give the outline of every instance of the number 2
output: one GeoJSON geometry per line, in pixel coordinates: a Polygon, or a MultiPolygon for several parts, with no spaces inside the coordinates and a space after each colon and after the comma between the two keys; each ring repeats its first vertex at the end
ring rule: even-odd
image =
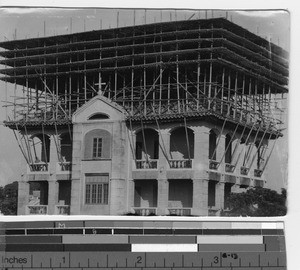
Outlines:
{"type": "Polygon", "coordinates": [[[139,263],[137,264],[142,263],[142,258],[143,257],[139,256],[138,255],[136,263],[139,263]]]}

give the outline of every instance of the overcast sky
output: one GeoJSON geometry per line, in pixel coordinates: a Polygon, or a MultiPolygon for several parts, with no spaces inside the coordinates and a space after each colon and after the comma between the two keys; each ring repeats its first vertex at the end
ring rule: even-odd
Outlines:
{"type": "MultiPolygon", "coordinates": [[[[290,46],[289,29],[289,13],[282,11],[224,11],[216,10],[212,11],[182,10],[146,10],[141,9],[135,11],[131,10],[109,9],[52,9],[30,8],[12,8],[8,9],[0,9],[0,41],[58,35],[78,32],[134,25],[134,21],[138,24],[189,19],[207,18],[216,17],[226,17],[230,20],[254,33],[259,35],[273,42],[288,51],[290,46]]],[[[8,182],[19,180],[21,172],[24,168],[25,164],[12,133],[8,128],[0,126],[0,185],[4,185],[8,182]]],[[[269,167],[269,186],[278,190],[285,185],[287,178],[287,135],[276,145],[269,167]]],[[[0,101],[5,100],[5,88],[7,87],[9,95],[12,95],[12,85],[0,82],[0,101]]],[[[0,121],[5,120],[5,108],[0,108],[0,121]]]]}

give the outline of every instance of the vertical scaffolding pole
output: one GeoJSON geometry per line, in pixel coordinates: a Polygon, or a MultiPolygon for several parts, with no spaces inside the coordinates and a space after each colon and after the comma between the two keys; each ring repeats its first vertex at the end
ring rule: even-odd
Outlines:
{"type": "Polygon", "coordinates": [[[235,83],[234,98],[234,113],[233,118],[236,119],[237,111],[237,82],[238,74],[236,71],[235,78],[235,83]]]}
{"type": "Polygon", "coordinates": [[[185,94],[186,94],[185,98],[186,102],[184,111],[187,112],[188,110],[188,102],[189,104],[188,99],[188,92],[187,77],[187,69],[185,66],[185,94]]]}
{"type": "MultiPolygon", "coordinates": [[[[16,72],[15,70],[16,64],[14,59],[14,106],[13,117],[14,121],[18,120],[16,118],[16,103],[17,87],[16,77],[16,72]]],[[[14,58],[16,58],[16,53],[14,53],[14,58]]],[[[8,120],[7,117],[7,110],[6,113],[6,120],[8,120]]]]}
{"type": "Polygon", "coordinates": [[[160,93],[159,91],[159,114],[161,113],[162,99],[162,86],[163,82],[162,77],[162,28],[160,28],[160,66],[159,64],[160,68],[160,79],[159,84],[160,84],[159,89],[160,93]]]}
{"type": "MultiPolygon", "coordinates": [[[[46,50],[44,50],[43,65],[44,63],[43,75],[43,79],[42,77],[43,82],[43,86],[44,100],[45,104],[44,102],[44,121],[46,121],[47,109],[47,101],[48,103],[47,94],[47,87],[46,89],[47,84],[46,69],[46,61],[45,54],[46,50]]],[[[44,23],[44,36],[45,34],[46,27],[45,29],[46,26],[44,21],[44,23]]],[[[44,44],[44,49],[46,46],[44,42],[44,44]]]]}
{"type": "Polygon", "coordinates": [[[222,82],[221,89],[222,87],[221,96],[221,113],[223,113],[223,108],[224,100],[223,102],[224,98],[224,89],[225,73],[225,69],[223,66],[222,73],[222,82]]]}
{"type": "Polygon", "coordinates": [[[199,23],[199,27],[198,42],[198,54],[197,71],[197,101],[196,106],[198,111],[199,107],[200,90],[200,65],[201,55],[200,55],[201,41],[200,43],[201,36],[200,32],[201,28],[199,23]]]}
{"type": "MultiPolygon", "coordinates": [[[[117,62],[118,52],[116,48],[115,49],[115,63],[114,78],[114,100],[118,99],[117,98],[117,86],[118,80],[117,82],[118,78],[117,67],[117,62]]],[[[116,40],[115,47],[117,47],[118,46],[118,42],[116,40]]],[[[118,35],[116,35],[117,40],[118,39],[118,35]]]]}
{"type": "Polygon", "coordinates": [[[72,76],[70,72],[69,77],[69,97],[68,104],[69,118],[71,118],[72,114],[72,76]]]}
{"type": "MultiPolygon", "coordinates": [[[[56,93],[55,108],[55,119],[59,118],[58,117],[58,107],[59,93],[58,74],[57,76],[58,70],[58,59],[56,56],[56,78],[55,76],[56,82],[56,93]]],[[[57,51],[58,53],[58,50],[57,51]]]]}
{"type": "MultiPolygon", "coordinates": [[[[211,103],[211,98],[212,82],[212,61],[210,61],[210,65],[209,76],[209,81],[208,96],[209,100],[208,104],[208,108],[210,111],[211,103]]],[[[210,59],[212,60],[212,53],[210,59]]]]}
{"type": "Polygon", "coordinates": [[[178,110],[179,114],[181,112],[180,103],[180,99],[179,82],[179,72],[178,55],[178,49],[177,34],[176,35],[176,81],[177,97],[177,102],[178,110]]]}
{"type": "Polygon", "coordinates": [[[231,105],[230,106],[231,91],[231,71],[229,71],[228,78],[228,89],[227,104],[227,115],[230,115],[230,111],[231,105]]]}
{"type": "Polygon", "coordinates": [[[36,102],[35,107],[35,111],[37,114],[39,107],[39,99],[38,90],[37,81],[35,81],[35,104],[36,102]]]}
{"type": "Polygon", "coordinates": [[[168,112],[170,112],[170,74],[168,71],[168,87],[167,91],[168,97],[167,96],[168,102],[167,100],[168,104],[167,102],[168,106],[167,105],[168,109],[168,112]]]}
{"type": "Polygon", "coordinates": [[[244,109],[244,102],[245,86],[245,75],[243,75],[242,91],[241,102],[241,107],[242,109],[240,117],[240,121],[242,121],[244,112],[243,107],[244,109]]]}
{"type": "MultiPolygon", "coordinates": [[[[133,31],[133,39],[132,54],[131,71],[131,114],[133,115],[134,98],[134,56],[135,52],[134,48],[135,44],[135,31],[133,31]]],[[[135,9],[134,11],[134,26],[135,24],[135,9]]]]}
{"type": "Polygon", "coordinates": [[[102,64],[101,66],[102,56],[102,35],[100,35],[99,41],[100,39],[99,54],[99,67],[98,82],[98,92],[101,93],[102,93],[102,73],[101,68],[102,64]]]}
{"type": "Polygon", "coordinates": [[[25,77],[26,83],[25,82],[26,86],[25,88],[26,88],[27,105],[27,109],[26,120],[28,119],[29,111],[29,100],[28,85],[28,67],[27,52],[27,45],[26,47],[26,62],[25,60],[26,68],[26,79],[25,77]]]}
{"type": "MultiPolygon", "coordinates": [[[[86,69],[86,46],[84,46],[84,104],[87,100],[87,84],[86,69]]],[[[85,19],[84,21],[84,29],[85,27],[85,19]]]]}
{"type": "Polygon", "coordinates": [[[253,102],[254,112],[255,120],[257,120],[257,106],[256,102],[257,90],[257,82],[255,79],[255,86],[254,84],[255,89],[254,93],[252,97],[253,97],[253,102]]]}

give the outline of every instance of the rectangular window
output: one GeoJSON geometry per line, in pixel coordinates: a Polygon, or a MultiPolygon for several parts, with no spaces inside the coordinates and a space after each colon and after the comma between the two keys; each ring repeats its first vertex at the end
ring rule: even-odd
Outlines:
{"type": "Polygon", "coordinates": [[[109,183],[108,175],[98,174],[87,174],[86,177],[86,193],[85,203],[88,204],[108,204],[108,193],[109,183]]]}
{"type": "Polygon", "coordinates": [[[102,138],[93,138],[93,158],[101,158],[102,156],[102,138]]]}

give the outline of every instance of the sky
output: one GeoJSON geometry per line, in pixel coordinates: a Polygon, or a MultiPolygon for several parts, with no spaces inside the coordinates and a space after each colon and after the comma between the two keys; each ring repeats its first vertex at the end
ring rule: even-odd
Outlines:
{"type": "MultiPolygon", "coordinates": [[[[0,11],[0,41],[31,38],[56,35],[95,30],[133,25],[133,23],[138,24],[189,19],[224,17],[254,33],[259,35],[289,51],[290,47],[290,26],[289,13],[285,11],[254,11],[190,10],[151,10],[140,9],[136,10],[130,9],[70,9],[22,8],[2,8],[0,11]]],[[[0,125],[0,186],[13,181],[19,180],[22,172],[25,166],[25,162],[18,147],[12,131],[5,127],[0,125]]],[[[269,163],[268,170],[269,187],[278,190],[282,187],[286,187],[287,181],[287,160],[288,156],[287,147],[287,131],[285,131],[283,138],[278,141],[274,150],[273,155],[269,163]]],[[[4,101],[6,89],[11,96],[13,87],[11,84],[6,84],[0,81],[0,100],[4,101]]],[[[5,120],[6,114],[6,108],[2,107],[0,110],[0,122],[5,120]]],[[[4,105],[3,101],[0,105],[4,105]]]]}

